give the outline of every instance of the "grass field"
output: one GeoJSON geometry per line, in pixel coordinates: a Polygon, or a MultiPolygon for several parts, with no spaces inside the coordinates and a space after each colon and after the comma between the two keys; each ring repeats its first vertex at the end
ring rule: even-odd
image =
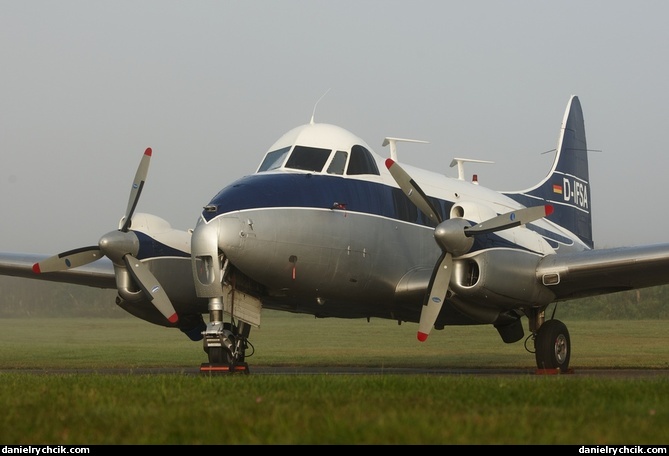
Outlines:
{"type": "MultiPolygon", "coordinates": [[[[100,319],[20,319],[0,319],[1,405],[0,442],[4,444],[478,444],[510,444],[667,445],[669,439],[669,337],[665,321],[567,321],[574,347],[571,362],[575,375],[540,376],[406,375],[239,375],[221,376],[166,374],[139,375],[73,374],[44,375],[25,373],[20,369],[194,367],[207,360],[200,342],[190,342],[181,333],[130,318],[100,319]],[[660,376],[628,379],[578,376],[579,368],[652,368],[662,371],[660,376]]],[[[312,317],[268,312],[261,327],[250,334],[256,352],[248,358],[252,373],[254,365],[475,367],[534,368],[534,356],[524,350],[522,342],[504,345],[491,327],[455,327],[433,332],[424,345],[415,340],[416,325],[380,321],[317,320],[312,317]]]]}

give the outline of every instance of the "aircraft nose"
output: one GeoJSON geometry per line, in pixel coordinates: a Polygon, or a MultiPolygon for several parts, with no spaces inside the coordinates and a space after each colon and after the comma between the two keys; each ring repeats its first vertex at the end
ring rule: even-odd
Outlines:
{"type": "Polygon", "coordinates": [[[193,273],[198,297],[217,297],[221,295],[222,267],[220,256],[221,252],[226,258],[232,252],[239,248],[243,239],[240,219],[234,215],[229,217],[220,217],[207,222],[202,219],[195,228],[191,240],[191,253],[193,273]]]}
{"type": "Polygon", "coordinates": [[[202,220],[194,229],[191,240],[191,252],[193,275],[198,296],[209,297],[220,295],[221,281],[221,270],[219,261],[218,244],[218,220],[207,223],[202,220]]]}
{"type": "Polygon", "coordinates": [[[252,229],[252,222],[245,223],[238,217],[234,215],[223,217],[217,219],[219,227],[218,230],[218,246],[223,251],[226,256],[232,255],[241,248],[244,240],[252,229]]]}

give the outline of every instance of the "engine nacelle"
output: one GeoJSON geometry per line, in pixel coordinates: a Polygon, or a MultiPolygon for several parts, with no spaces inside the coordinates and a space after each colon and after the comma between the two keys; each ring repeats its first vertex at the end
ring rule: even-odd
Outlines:
{"type": "Polygon", "coordinates": [[[495,249],[476,254],[469,257],[461,258],[454,262],[454,269],[451,284],[451,290],[463,300],[485,306],[510,309],[528,305],[535,306],[546,305],[554,300],[555,296],[549,289],[536,279],[535,272],[538,264],[542,257],[533,253],[509,249],[495,249]]]}

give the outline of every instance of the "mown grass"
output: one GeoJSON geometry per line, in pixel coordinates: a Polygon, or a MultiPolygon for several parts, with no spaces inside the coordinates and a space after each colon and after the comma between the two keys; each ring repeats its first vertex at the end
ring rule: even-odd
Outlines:
{"type": "MultiPolygon", "coordinates": [[[[328,366],[334,365],[388,367],[433,367],[536,368],[534,355],[526,351],[522,341],[505,345],[491,326],[447,327],[441,331],[433,331],[426,343],[416,341],[416,324],[401,324],[384,320],[362,320],[316,319],[309,316],[267,311],[259,327],[252,330],[250,340],[255,350],[248,359],[249,364],[282,366],[299,365],[328,366]]],[[[156,326],[131,317],[123,318],[28,319],[24,318],[0,319],[0,368],[89,368],[122,367],[194,367],[207,360],[201,342],[192,342],[177,330],[156,326]]],[[[668,320],[625,320],[595,321],[566,321],[571,334],[572,344],[571,366],[575,368],[650,368],[669,369],[669,341],[668,320]]]]}
{"type": "Polygon", "coordinates": [[[0,420],[0,441],[7,444],[392,444],[666,444],[669,419],[668,379],[663,378],[616,381],[591,378],[541,377],[500,377],[397,375],[206,376],[162,375],[141,376],[89,374],[48,376],[10,373],[0,375],[3,386],[0,396],[5,409],[0,420]]]}
{"type": "Polygon", "coordinates": [[[253,365],[477,367],[534,368],[534,356],[523,349],[522,342],[505,346],[492,328],[483,327],[452,327],[433,333],[424,345],[415,341],[415,325],[376,321],[315,320],[309,317],[268,312],[261,328],[251,331],[256,353],[248,359],[252,375],[120,374],[68,373],[47,375],[23,372],[21,368],[53,369],[122,367],[135,368],[162,366],[192,368],[207,360],[200,343],[190,342],[181,333],[132,319],[0,319],[0,388],[0,443],[7,444],[511,444],[667,445],[669,438],[669,357],[669,338],[664,321],[567,322],[572,335],[574,375],[354,375],[253,375],[253,365]],[[579,376],[579,368],[645,368],[659,369],[660,376],[623,378],[579,376]]]}

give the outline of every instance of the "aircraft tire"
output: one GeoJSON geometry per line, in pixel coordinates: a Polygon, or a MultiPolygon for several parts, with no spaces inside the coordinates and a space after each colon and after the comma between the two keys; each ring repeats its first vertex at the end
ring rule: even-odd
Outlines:
{"type": "Polygon", "coordinates": [[[538,369],[558,369],[563,373],[567,373],[569,366],[571,347],[569,333],[565,324],[558,320],[548,320],[543,323],[537,332],[535,343],[535,356],[538,369]]]}
{"type": "Polygon", "coordinates": [[[222,363],[223,357],[222,351],[223,351],[221,347],[209,347],[208,351],[208,355],[209,363],[212,364],[218,364],[222,363]]]}
{"type": "Polygon", "coordinates": [[[233,361],[231,355],[228,350],[222,347],[210,347],[208,353],[209,364],[229,364],[233,361]]]}

